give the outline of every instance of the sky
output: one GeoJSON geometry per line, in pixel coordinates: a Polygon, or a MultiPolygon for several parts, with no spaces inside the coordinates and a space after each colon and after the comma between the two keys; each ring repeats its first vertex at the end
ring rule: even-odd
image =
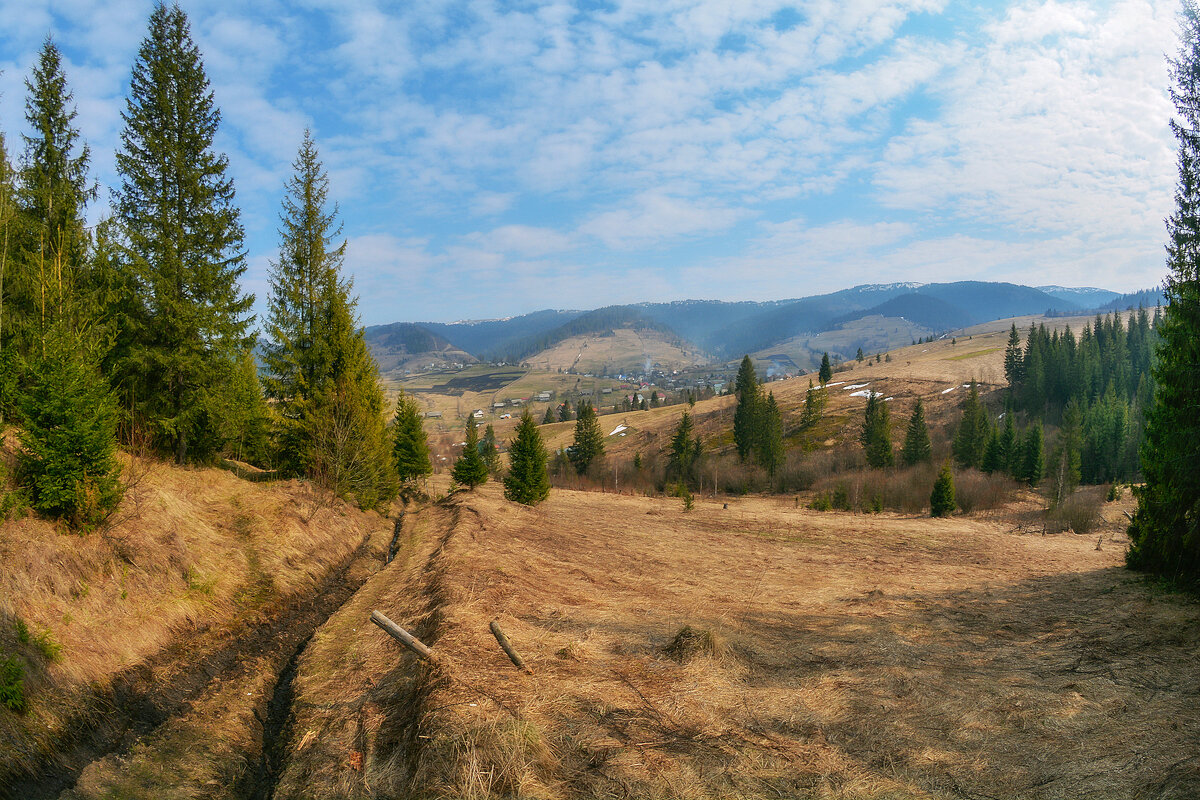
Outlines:
{"type": "MultiPolygon", "coordinates": [[[[1163,219],[1171,212],[1175,169],[1166,56],[1176,51],[1176,1],[1047,2],[680,0],[545,2],[184,1],[223,120],[214,146],[227,155],[246,232],[247,270],[242,283],[265,309],[284,187],[305,128],[311,128],[332,184],[363,324],[507,317],[545,308],[585,309],[620,303],[690,299],[767,300],[806,296],[870,282],[988,280],[1132,290],[1158,285],[1165,273],[1163,219]]],[[[107,211],[132,64],[153,7],[150,1],[0,0],[0,124],[14,156],[21,154],[27,77],[47,34],[59,47],[102,196],[88,212],[93,221],[107,211]]]]}

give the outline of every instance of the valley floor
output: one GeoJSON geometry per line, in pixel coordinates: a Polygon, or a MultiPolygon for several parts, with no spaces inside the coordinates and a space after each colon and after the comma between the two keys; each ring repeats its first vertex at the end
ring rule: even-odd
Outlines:
{"type": "Polygon", "coordinates": [[[298,664],[294,713],[276,797],[799,798],[1180,798],[1200,796],[1200,628],[1196,603],[1155,589],[1121,566],[1125,542],[1119,505],[1109,506],[1101,538],[1017,528],[1019,514],[947,519],[812,512],[783,497],[701,501],[688,513],[679,501],[559,490],[535,510],[505,502],[492,483],[406,518],[407,555],[377,574],[317,634],[298,664]],[[377,608],[433,645],[437,663],[419,662],[366,620],[377,608]],[[487,630],[497,619],[533,672],[515,670],[487,630]]]}

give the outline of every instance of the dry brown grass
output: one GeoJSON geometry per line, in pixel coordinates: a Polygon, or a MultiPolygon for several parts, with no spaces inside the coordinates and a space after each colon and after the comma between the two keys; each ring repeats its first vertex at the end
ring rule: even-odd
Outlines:
{"type": "Polygon", "coordinates": [[[1121,568],[1120,520],[1107,521],[1100,551],[1093,537],[1022,535],[1003,516],[987,520],[817,513],[795,508],[790,499],[756,498],[721,504],[701,500],[685,514],[677,502],[560,490],[536,510],[505,503],[491,485],[418,515],[414,560],[380,573],[322,633],[303,663],[289,777],[277,797],[600,797],[1057,798],[1193,797],[1200,793],[1200,714],[1193,689],[1200,645],[1194,604],[1152,592],[1121,568]],[[440,658],[434,667],[417,662],[365,620],[374,606],[426,637],[440,658]],[[674,659],[667,649],[685,626],[711,634],[714,645],[674,659]],[[534,674],[515,670],[487,631],[496,616],[534,674]]]}
{"type": "Polygon", "coordinates": [[[254,484],[219,469],[183,470],[159,463],[130,462],[126,456],[125,472],[140,475],[109,524],[86,536],[74,535],[34,516],[0,523],[0,621],[12,627],[19,619],[33,632],[46,632],[62,649],[56,662],[28,666],[26,687],[30,708],[24,716],[0,712],[0,781],[33,766],[95,713],[95,705],[115,676],[160,655],[182,636],[202,629],[216,647],[229,632],[282,600],[310,590],[331,566],[345,560],[368,534],[390,534],[390,522],[376,514],[364,514],[340,503],[325,507],[303,483],[254,484]]]}

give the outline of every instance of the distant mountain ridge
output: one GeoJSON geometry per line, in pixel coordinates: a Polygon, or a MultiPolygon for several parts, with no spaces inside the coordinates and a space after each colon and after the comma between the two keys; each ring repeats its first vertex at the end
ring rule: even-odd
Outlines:
{"type": "MultiPolygon", "coordinates": [[[[445,351],[445,345],[483,360],[519,362],[574,336],[599,334],[620,329],[652,330],[725,360],[760,351],[798,336],[823,333],[865,317],[903,320],[931,335],[1007,317],[1046,313],[1088,313],[1101,307],[1122,308],[1144,302],[1162,290],[1149,290],[1127,295],[1093,287],[1029,286],[1001,282],[961,281],[945,283],[906,282],[862,285],[822,295],[783,300],[749,301],[690,300],[610,306],[589,311],[545,310],[505,319],[436,323],[402,323],[428,332],[445,351]]],[[[395,326],[368,326],[368,343],[386,340],[375,331],[395,326]]],[[[405,332],[405,352],[420,343],[415,331],[405,332]]]]}

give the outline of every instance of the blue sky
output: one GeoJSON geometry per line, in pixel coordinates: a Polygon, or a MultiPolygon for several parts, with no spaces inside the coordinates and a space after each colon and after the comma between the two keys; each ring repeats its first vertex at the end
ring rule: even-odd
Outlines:
{"type": "MultiPolygon", "coordinates": [[[[185,2],[224,119],[217,144],[229,156],[247,235],[247,287],[265,304],[283,186],[305,126],[311,127],[332,180],[364,323],[502,317],[544,308],[590,308],[615,303],[693,298],[770,299],[803,296],[863,283],[970,279],[1100,286],[1122,291],[1153,286],[1164,276],[1163,219],[1171,210],[1175,166],[1164,54],[1174,52],[1176,3],[1155,1],[983,3],[936,0],[691,1],[481,2],[217,2],[185,2]]],[[[117,185],[114,158],[132,63],[153,5],[147,2],[0,0],[0,124],[15,155],[24,129],[24,81],[47,32],[63,50],[82,134],[92,147],[95,176],[104,187],[117,185]]]]}

